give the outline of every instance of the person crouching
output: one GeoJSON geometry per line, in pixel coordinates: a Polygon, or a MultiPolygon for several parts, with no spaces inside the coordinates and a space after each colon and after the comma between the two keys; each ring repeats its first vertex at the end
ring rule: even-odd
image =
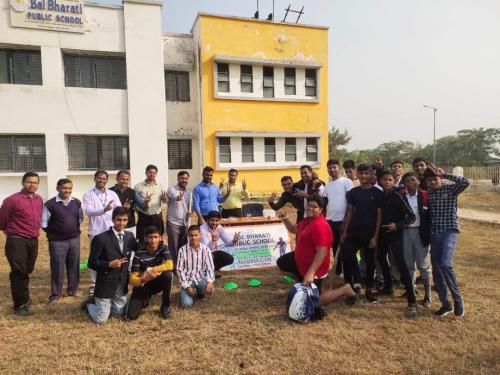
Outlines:
{"type": "Polygon", "coordinates": [[[173,266],[172,258],[167,246],[162,243],[160,230],[155,226],[149,226],[145,232],[145,244],[136,252],[132,263],[130,279],[130,284],[134,286],[129,302],[127,312],[127,319],[134,320],[140,316],[145,302],[149,300],[152,295],[162,292],[162,301],[160,309],[160,316],[164,319],[168,318],[171,313],[170,303],[171,299],[172,274],[173,266]]]}
{"type": "Polygon", "coordinates": [[[196,297],[201,300],[205,299],[206,295],[213,292],[213,283],[215,279],[213,258],[210,250],[207,246],[200,242],[200,227],[197,225],[191,225],[188,230],[188,243],[179,249],[177,264],[177,273],[181,283],[180,300],[181,307],[186,308],[191,308],[196,297]]]}

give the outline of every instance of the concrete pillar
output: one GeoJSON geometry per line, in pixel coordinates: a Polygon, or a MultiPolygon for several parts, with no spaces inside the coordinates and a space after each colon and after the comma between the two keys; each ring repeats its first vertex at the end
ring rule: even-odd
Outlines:
{"type": "MultiPolygon", "coordinates": [[[[56,184],[59,179],[66,177],[66,158],[64,133],[56,126],[47,122],[58,121],[50,116],[45,116],[42,125],[45,130],[46,153],[47,171],[47,191],[43,193],[45,198],[49,198],[56,194],[56,184]]],[[[43,86],[48,89],[47,93],[58,99],[63,91],[64,84],[62,72],[63,68],[61,52],[60,48],[56,47],[45,47],[41,46],[42,64],[43,86]]]]}
{"type": "Polygon", "coordinates": [[[144,177],[145,166],[149,164],[155,164],[159,169],[157,181],[165,186],[168,186],[168,164],[164,76],[161,25],[161,2],[152,0],[123,0],[127,79],[128,115],[130,158],[130,167],[134,183],[141,181],[144,177]]]}

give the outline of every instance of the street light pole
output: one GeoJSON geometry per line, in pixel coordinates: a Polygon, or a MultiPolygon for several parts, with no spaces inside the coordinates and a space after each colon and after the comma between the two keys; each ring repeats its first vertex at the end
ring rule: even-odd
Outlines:
{"type": "Polygon", "coordinates": [[[426,105],[423,105],[423,107],[432,109],[433,111],[433,162],[435,165],[436,161],[436,116],[437,108],[435,107],[430,106],[426,105]]]}

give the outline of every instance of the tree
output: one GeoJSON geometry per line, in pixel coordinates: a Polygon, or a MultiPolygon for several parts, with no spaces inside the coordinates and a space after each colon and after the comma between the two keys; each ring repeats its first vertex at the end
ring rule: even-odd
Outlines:
{"type": "MultiPolygon", "coordinates": [[[[492,161],[500,161],[500,128],[478,128],[459,130],[456,135],[445,136],[436,140],[436,165],[459,166],[483,165],[492,161]]],[[[348,151],[347,146],[352,138],[346,130],[341,131],[334,127],[329,133],[329,157],[341,160],[351,159],[358,163],[373,163],[375,156],[380,155],[385,165],[389,167],[390,161],[399,160],[409,164],[415,157],[420,156],[429,161],[433,161],[433,144],[423,145],[403,140],[382,143],[375,148],[369,149],[348,151]]]]}
{"type": "Polygon", "coordinates": [[[344,160],[349,152],[347,150],[347,144],[351,141],[352,137],[349,134],[347,130],[340,131],[340,129],[333,127],[328,134],[328,140],[329,158],[333,158],[341,160],[344,160]]]}

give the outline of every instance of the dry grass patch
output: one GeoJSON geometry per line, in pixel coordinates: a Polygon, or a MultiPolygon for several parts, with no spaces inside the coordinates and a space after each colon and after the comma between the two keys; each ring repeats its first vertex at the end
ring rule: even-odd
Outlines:
{"type": "Polygon", "coordinates": [[[464,208],[499,213],[500,211],[500,192],[465,192],[459,195],[459,207],[464,208]]]}
{"type": "MultiPolygon", "coordinates": [[[[27,318],[17,318],[11,312],[8,265],[4,256],[0,260],[0,334],[2,338],[0,349],[0,373],[86,373],[147,374],[151,373],[208,374],[293,374],[308,371],[320,374],[494,374],[500,372],[499,328],[500,274],[499,250],[495,237],[498,227],[465,222],[456,259],[456,266],[466,305],[466,316],[459,320],[454,318],[436,319],[425,308],[420,308],[418,319],[406,319],[403,312],[405,301],[400,298],[384,298],[376,305],[362,304],[355,308],[349,308],[342,302],[328,308],[329,315],[322,321],[309,324],[296,324],[285,318],[284,303],[288,286],[274,270],[252,271],[227,274],[216,285],[216,291],[211,300],[198,304],[190,311],[180,310],[175,305],[171,320],[163,321],[157,316],[159,297],[153,298],[153,306],[136,322],[125,322],[112,319],[103,327],[94,326],[79,308],[80,302],[68,297],[56,306],[48,306],[49,280],[47,241],[41,240],[40,253],[31,284],[35,315],[27,318]],[[233,280],[241,286],[232,292],[222,289],[223,282],[233,280]],[[245,284],[254,276],[264,283],[260,288],[249,288],[245,284]]],[[[82,291],[88,285],[88,276],[85,271],[82,275],[82,291]]],[[[176,284],[173,298],[177,303],[178,289],[176,284]]],[[[82,252],[87,255],[86,243],[82,252]]],[[[337,285],[341,280],[332,280],[337,285]]],[[[3,236],[0,243],[3,248],[3,236]]]]}

